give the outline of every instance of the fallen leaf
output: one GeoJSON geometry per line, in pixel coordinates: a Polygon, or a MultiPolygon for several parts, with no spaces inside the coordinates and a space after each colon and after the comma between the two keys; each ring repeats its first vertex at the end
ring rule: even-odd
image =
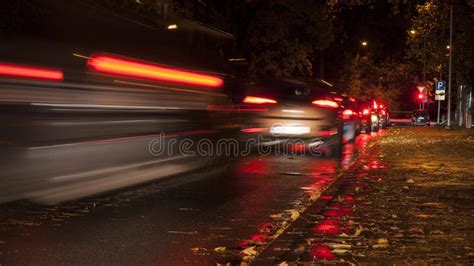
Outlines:
{"type": "Polygon", "coordinates": [[[333,254],[338,255],[343,255],[347,253],[351,253],[350,252],[349,250],[341,249],[335,249],[331,251],[333,254]]]}
{"type": "Polygon", "coordinates": [[[377,245],[381,248],[384,248],[388,246],[389,244],[388,240],[385,238],[382,238],[378,239],[376,247],[377,245]]]}
{"type": "Polygon", "coordinates": [[[426,214],[417,214],[419,215],[415,215],[419,218],[427,218],[430,216],[426,214]]]}
{"type": "Polygon", "coordinates": [[[360,225],[359,227],[357,227],[353,236],[357,237],[358,236],[362,233],[363,229],[360,225]]]}
{"type": "Polygon", "coordinates": [[[241,251],[242,254],[248,256],[255,256],[257,253],[256,249],[255,251],[255,246],[254,246],[247,248],[241,251]]]}
{"type": "Polygon", "coordinates": [[[351,249],[352,247],[351,245],[347,244],[329,244],[329,248],[330,247],[333,249],[351,249]]]}
{"type": "Polygon", "coordinates": [[[444,235],[444,232],[443,232],[439,230],[433,230],[435,231],[431,231],[430,234],[437,235],[444,235]]]}
{"type": "Polygon", "coordinates": [[[291,217],[289,217],[293,220],[296,220],[300,215],[299,211],[295,210],[289,210],[289,211],[291,215],[291,217]]]}
{"type": "Polygon", "coordinates": [[[215,250],[213,251],[218,252],[224,252],[226,249],[226,247],[217,247],[213,249],[215,250]]]}
{"type": "Polygon", "coordinates": [[[196,247],[195,248],[191,248],[191,251],[195,253],[204,252],[208,251],[207,250],[206,248],[196,247]]]}

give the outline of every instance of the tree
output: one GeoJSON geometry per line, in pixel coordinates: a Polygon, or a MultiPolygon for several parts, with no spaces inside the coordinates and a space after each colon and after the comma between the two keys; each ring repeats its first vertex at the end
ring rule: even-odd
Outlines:
{"type": "Polygon", "coordinates": [[[255,76],[295,77],[296,76],[308,76],[312,75],[312,55],[321,49],[326,48],[333,39],[331,19],[325,11],[324,6],[313,1],[307,0],[260,0],[253,4],[253,8],[257,10],[254,14],[251,22],[248,27],[246,47],[250,50],[250,71],[255,76]]]}
{"type": "MultiPolygon", "coordinates": [[[[413,17],[412,24],[407,41],[407,59],[417,66],[420,73],[424,63],[427,77],[427,81],[439,77],[441,71],[446,74],[447,70],[448,57],[446,56],[449,52],[447,46],[449,43],[449,12],[450,6],[448,2],[441,1],[434,3],[428,2],[417,7],[417,15],[413,17]]],[[[464,84],[473,85],[474,58],[474,49],[471,48],[474,41],[474,33],[472,29],[474,22],[474,6],[471,2],[459,0],[461,1],[452,1],[454,8],[453,25],[453,69],[456,74],[454,76],[457,83],[464,84]]]]}
{"type": "Polygon", "coordinates": [[[412,101],[400,101],[400,98],[412,96],[409,92],[415,85],[415,78],[409,65],[391,60],[387,60],[377,64],[368,56],[356,56],[350,62],[346,64],[342,72],[340,81],[345,87],[345,93],[350,96],[362,99],[377,99],[389,106],[390,110],[399,110],[402,104],[412,101]]]}

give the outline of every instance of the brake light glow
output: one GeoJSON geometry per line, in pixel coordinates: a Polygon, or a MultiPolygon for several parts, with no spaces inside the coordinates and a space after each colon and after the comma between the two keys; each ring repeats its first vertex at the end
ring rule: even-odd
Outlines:
{"type": "Polygon", "coordinates": [[[248,133],[255,133],[268,131],[268,128],[247,128],[245,129],[241,129],[241,132],[248,133]]]}
{"type": "Polygon", "coordinates": [[[379,108],[378,107],[377,103],[376,102],[375,100],[373,103],[374,110],[375,109],[379,108]]]}
{"type": "Polygon", "coordinates": [[[353,111],[349,109],[347,109],[343,111],[343,115],[348,116],[353,115],[353,111]]]}
{"type": "Polygon", "coordinates": [[[0,75],[3,76],[20,77],[18,78],[36,79],[51,80],[58,81],[63,80],[63,72],[60,70],[51,69],[19,65],[9,64],[0,63],[0,75]]]}
{"type": "Polygon", "coordinates": [[[312,103],[313,105],[321,107],[330,108],[338,108],[339,106],[340,105],[336,102],[331,100],[323,99],[321,100],[314,100],[312,103]]]}
{"type": "Polygon", "coordinates": [[[276,104],[277,102],[278,101],[268,98],[259,97],[251,96],[246,96],[243,101],[244,103],[255,104],[276,104]]]}
{"type": "Polygon", "coordinates": [[[369,109],[364,109],[363,111],[363,115],[368,115],[369,113],[369,109]]]}
{"type": "Polygon", "coordinates": [[[333,98],[333,99],[338,102],[342,102],[344,100],[342,99],[344,98],[337,97],[333,98]]]}
{"type": "Polygon", "coordinates": [[[135,78],[139,78],[174,83],[179,83],[189,85],[201,86],[213,88],[220,88],[223,84],[223,80],[220,78],[215,76],[197,73],[185,70],[177,69],[172,68],[155,64],[147,63],[109,55],[93,55],[88,60],[88,65],[96,71],[108,74],[124,76],[135,78]]]}

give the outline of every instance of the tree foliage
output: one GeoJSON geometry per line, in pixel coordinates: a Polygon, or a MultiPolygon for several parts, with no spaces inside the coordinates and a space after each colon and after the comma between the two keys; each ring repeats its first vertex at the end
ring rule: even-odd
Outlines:
{"type": "Polygon", "coordinates": [[[332,26],[331,20],[329,16],[325,11],[324,6],[315,1],[305,0],[261,0],[254,4],[256,11],[249,25],[247,33],[247,46],[250,51],[250,69],[251,73],[257,76],[274,76],[279,77],[308,76],[312,74],[312,67],[311,56],[320,49],[326,48],[333,39],[332,26]]]}
{"type": "Polygon", "coordinates": [[[363,99],[369,99],[376,98],[388,105],[391,110],[400,110],[400,97],[404,95],[407,97],[411,94],[406,92],[415,86],[415,79],[409,65],[394,61],[389,60],[376,64],[369,56],[356,56],[347,64],[341,74],[341,78],[340,82],[345,85],[345,92],[351,96],[363,99]]]}
{"type": "MultiPolygon", "coordinates": [[[[417,7],[417,15],[413,17],[412,24],[407,43],[408,47],[407,52],[407,58],[413,63],[418,66],[420,72],[424,63],[427,76],[427,80],[431,80],[439,76],[441,71],[445,74],[447,73],[448,59],[447,55],[450,51],[446,48],[449,43],[449,11],[450,7],[448,2],[441,1],[434,3],[428,2],[417,7]]],[[[453,68],[457,82],[473,86],[474,52],[472,45],[474,42],[474,31],[471,29],[474,24],[474,15],[472,1],[453,1],[454,12],[453,19],[453,68]]]]}

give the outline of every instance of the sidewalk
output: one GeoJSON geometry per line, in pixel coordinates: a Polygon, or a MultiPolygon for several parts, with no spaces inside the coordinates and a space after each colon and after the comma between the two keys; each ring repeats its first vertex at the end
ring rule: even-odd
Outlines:
{"type": "Polygon", "coordinates": [[[321,197],[321,201],[303,214],[300,220],[281,237],[280,245],[276,243],[268,248],[265,254],[256,260],[257,264],[269,264],[273,255],[273,263],[292,264],[296,263],[309,264],[316,262],[374,264],[415,264],[419,265],[436,264],[474,264],[474,130],[448,131],[432,127],[393,128],[381,136],[367,152],[361,155],[354,167],[343,177],[341,185],[330,194],[321,197]],[[285,241],[292,244],[281,245],[285,241]]]}

